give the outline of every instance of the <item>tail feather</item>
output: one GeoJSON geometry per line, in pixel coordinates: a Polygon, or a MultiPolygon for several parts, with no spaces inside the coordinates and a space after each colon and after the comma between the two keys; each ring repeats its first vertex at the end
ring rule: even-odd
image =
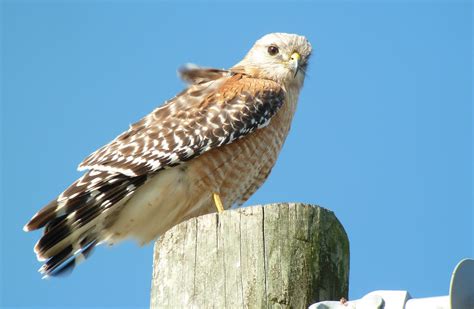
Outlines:
{"type": "Polygon", "coordinates": [[[45,262],[39,271],[43,274],[47,275],[51,274],[55,270],[62,264],[68,260],[68,259],[74,255],[73,249],[73,245],[71,244],[65,247],[58,253],[54,256],[45,262]]]}
{"type": "Polygon", "coordinates": [[[72,272],[74,268],[89,257],[92,252],[94,248],[98,243],[97,239],[91,240],[91,236],[85,238],[79,243],[80,247],[74,251],[74,245],[69,245],[65,247],[62,251],[50,259],[40,268],[40,273],[42,273],[45,278],[50,277],[54,277],[66,275],[72,272]]]}
{"type": "Polygon", "coordinates": [[[66,219],[67,215],[61,215],[50,220],[44,228],[43,235],[47,234],[47,233],[60,224],[66,219]]]}
{"type": "Polygon", "coordinates": [[[145,176],[140,176],[132,178],[128,177],[123,179],[121,183],[115,183],[115,186],[102,194],[98,194],[95,190],[85,204],[80,207],[73,209],[68,209],[72,212],[57,218],[59,222],[53,220],[46,225],[45,232],[35,247],[35,251],[41,259],[48,258],[57,253],[56,246],[64,240],[80,230],[107,210],[132,193],[140,185],[144,182],[145,176]],[[51,223],[55,226],[50,227],[51,223]]]}
{"type": "Polygon", "coordinates": [[[56,214],[55,209],[56,211],[57,205],[57,200],[54,200],[49,203],[31,218],[29,222],[23,227],[23,230],[27,232],[35,230],[43,227],[49,222],[55,218],[56,214]]]}
{"type": "Polygon", "coordinates": [[[32,231],[42,228],[55,218],[72,212],[77,208],[86,204],[92,193],[101,187],[108,188],[119,178],[127,178],[124,175],[105,172],[89,171],[77,180],[71,185],[56,199],[47,204],[46,206],[36,213],[24,227],[24,231],[32,231]]]}
{"type": "Polygon", "coordinates": [[[67,274],[70,271],[90,254],[94,246],[100,243],[107,235],[101,234],[105,226],[106,220],[113,210],[120,210],[119,204],[123,204],[136,189],[146,181],[147,175],[131,177],[122,174],[92,171],[84,175],[59,196],[56,202],[51,202],[42,210],[37,213],[24,228],[28,231],[44,227],[43,235],[35,245],[35,251],[39,261],[46,261],[39,271],[47,277],[67,274]],[[100,181],[94,180],[94,175],[100,177],[100,181]],[[80,191],[78,187],[84,190],[80,191]]]}

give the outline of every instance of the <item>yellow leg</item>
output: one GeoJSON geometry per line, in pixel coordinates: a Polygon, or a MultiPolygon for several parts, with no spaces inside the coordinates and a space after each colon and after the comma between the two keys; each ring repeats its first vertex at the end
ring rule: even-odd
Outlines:
{"type": "Polygon", "coordinates": [[[214,203],[216,207],[218,212],[220,213],[224,211],[224,208],[221,200],[219,195],[217,193],[213,193],[213,197],[214,203]]]}

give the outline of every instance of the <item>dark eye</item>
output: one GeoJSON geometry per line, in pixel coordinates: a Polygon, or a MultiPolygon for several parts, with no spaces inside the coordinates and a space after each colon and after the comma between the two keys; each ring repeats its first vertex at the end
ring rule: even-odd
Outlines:
{"type": "Polygon", "coordinates": [[[269,46],[267,52],[268,50],[269,55],[273,56],[279,53],[279,50],[277,46],[271,45],[269,46]]]}

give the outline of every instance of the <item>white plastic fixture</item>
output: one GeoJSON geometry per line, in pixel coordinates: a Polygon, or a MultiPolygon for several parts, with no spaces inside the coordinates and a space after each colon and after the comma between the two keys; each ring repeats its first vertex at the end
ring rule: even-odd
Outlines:
{"type": "Polygon", "coordinates": [[[423,298],[411,298],[410,294],[406,291],[398,291],[382,290],[371,292],[366,295],[362,298],[357,300],[344,302],[338,301],[325,301],[316,303],[310,306],[309,309],[474,309],[474,259],[464,259],[457,264],[452,275],[450,285],[449,296],[443,296],[423,298]]]}

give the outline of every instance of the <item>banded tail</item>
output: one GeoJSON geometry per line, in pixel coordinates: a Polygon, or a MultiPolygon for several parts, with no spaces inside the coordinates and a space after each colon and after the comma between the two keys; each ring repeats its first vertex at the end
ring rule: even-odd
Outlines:
{"type": "Polygon", "coordinates": [[[147,175],[131,177],[119,173],[91,170],[76,181],[60,195],[37,213],[32,218],[24,227],[24,231],[31,231],[43,228],[43,235],[35,245],[34,250],[39,261],[44,261],[44,265],[39,270],[45,277],[58,276],[71,272],[73,268],[88,257],[96,245],[107,239],[108,235],[103,231],[113,222],[121,208],[138,187],[145,183],[147,175]]]}

